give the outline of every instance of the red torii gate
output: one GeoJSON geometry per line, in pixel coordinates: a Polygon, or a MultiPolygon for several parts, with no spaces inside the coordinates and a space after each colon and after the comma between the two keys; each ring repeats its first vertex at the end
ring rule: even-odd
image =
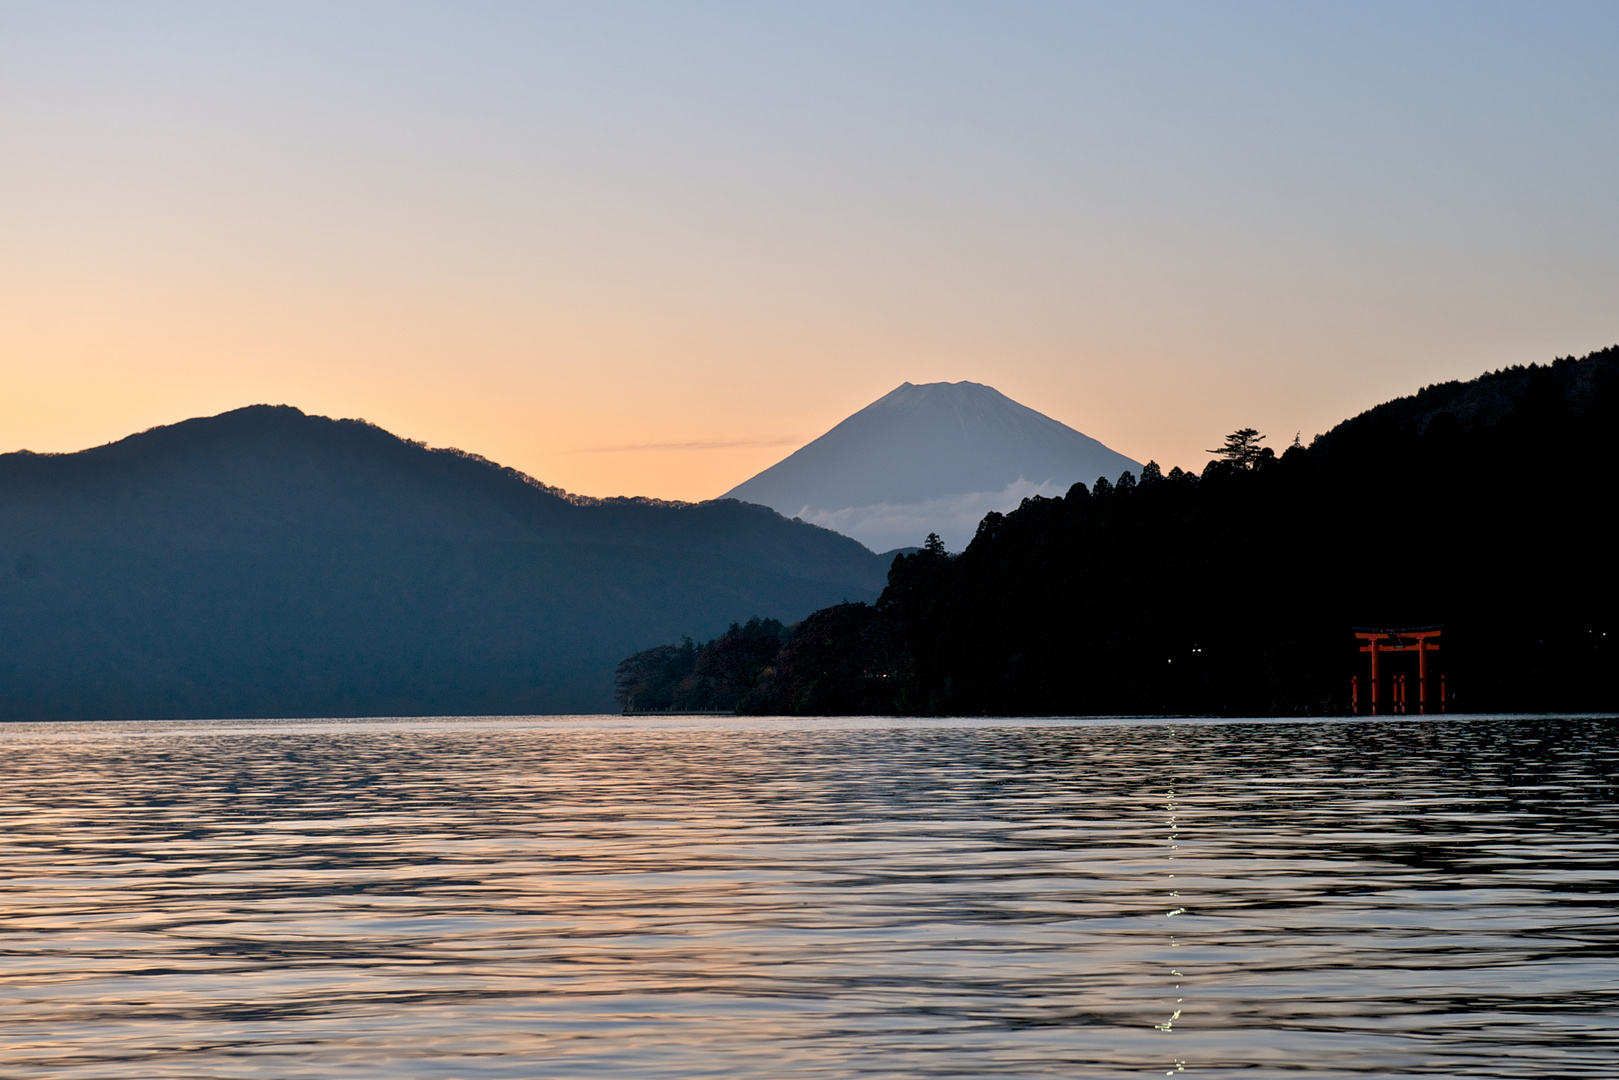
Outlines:
{"type": "MultiPolygon", "coordinates": [[[[1370,715],[1381,715],[1384,711],[1403,714],[1409,712],[1404,674],[1390,676],[1390,698],[1386,711],[1380,700],[1380,670],[1379,657],[1381,653],[1416,651],[1418,663],[1418,701],[1420,714],[1429,713],[1429,653],[1438,650],[1442,626],[1390,629],[1354,628],[1355,636],[1363,642],[1357,651],[1371,654],[1370,715]]],[[[1360,679],[1357,673],[1352,678],[1351,692],[1354,715],[1361,715],[1360,679]]],[[[1442,673],[1439,679],[1438,710],[1445,712],[1445,685],[1442,673]]]]}

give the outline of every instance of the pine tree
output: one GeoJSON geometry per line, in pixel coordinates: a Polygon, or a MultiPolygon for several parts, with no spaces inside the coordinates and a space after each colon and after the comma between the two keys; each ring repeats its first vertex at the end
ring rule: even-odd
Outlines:
{"type": "Polygon", "coordinates": [[[1241,469],[1252,469],[1262,456],[1263,451],[1259,444],[1266,438],[1255,429],[1251,428],[1243,428],[1227,436],[1221,448],[1209,450],[1224,462],[1241,469]]]}

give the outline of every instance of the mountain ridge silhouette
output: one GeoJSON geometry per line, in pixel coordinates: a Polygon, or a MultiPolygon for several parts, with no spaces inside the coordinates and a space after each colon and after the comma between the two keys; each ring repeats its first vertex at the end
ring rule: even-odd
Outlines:
{"type": "Polygon", "coordinates": [[[742,611],[791,621],[826,603],[877,595],[889,561],[846,537],[731,499],[692,504],[573,496],[473,454],[403,440],[370,423],[307,415],[289,406],[258,405],[160,427],[74,454],[0,454],[0,718],[49,719],[595,712],[612,708],[612,667],[629,646],[720,630],[742,611]]]}

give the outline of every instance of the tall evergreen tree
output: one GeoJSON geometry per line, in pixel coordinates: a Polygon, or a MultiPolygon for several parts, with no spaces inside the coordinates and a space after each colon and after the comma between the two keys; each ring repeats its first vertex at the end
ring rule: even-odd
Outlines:
{"type": "Polygon", "coordinates": [[[1260,444],[1266,437],[1253,428],[1242,428],[1227,436],[1222,447],[1208,451],[1227,464],[1243,469],[1252,469],[1262,456],[1260,444]]]}

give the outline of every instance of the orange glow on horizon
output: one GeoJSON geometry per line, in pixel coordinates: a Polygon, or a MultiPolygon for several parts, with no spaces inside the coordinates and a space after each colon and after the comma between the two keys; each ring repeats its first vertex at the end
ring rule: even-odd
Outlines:
{"type": "Polygon", "coordinates": [[[388,12],[180,5],[141,9],[17,5],[0,18],[0,136],[0,450],[74,451],[160,424],[262,402],[372,421],[400,435],[475,452],[577,493],[704,499],[729,489],[903,382],[981,381],[1139,461],[1198,469],[1226,432],[1252,425],[1278,447],[1422,385],[1619,342],[1609,110],[1611,12],[1498,12],[1498,38],[1465,36],[1434,12],[1179,10],[1175,19],[1059,4],[1011,18],[991,7],[928,14],[785,5],[749,10],[646,9],[632,21],[584,9],[413,7],[388,12]]]}

